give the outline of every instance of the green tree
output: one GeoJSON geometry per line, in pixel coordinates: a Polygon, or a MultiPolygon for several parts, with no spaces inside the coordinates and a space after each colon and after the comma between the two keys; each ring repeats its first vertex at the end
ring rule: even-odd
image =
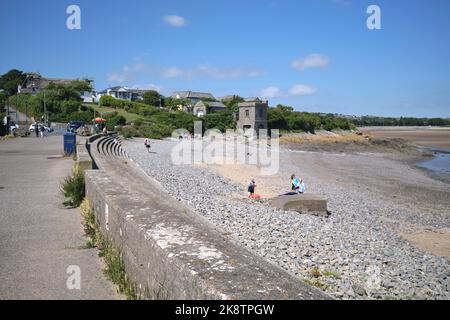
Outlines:
{"type": "Polygon", "coordinates": [[[162,99],[161,95],[156,91],[155,90],[146,91],[143,97],[143,101],[144,103],[152,106],[159,107],[162,99]]]}
{"type": "Polygon", "coordinates": [[[213,113],[209,113],[202,117],[203,125],[204,130],[213,129],[217,129],[224,133],[228,129],[236,129],[236,124],[232,109],[226,109],[224,110],[220,110],[213,113]]]}
{"type": "Polygon", "coordinates": [[[187,106],[192,104],[192,102],[188,99],[175,99],[171,97],[166,97],[168,98],[164,98],[164,106],[169,109],[172,110],[176,110],[180,107],[178,106],[187,106]]]}
{"type": "Polygon", "coordinates": [[[231,99],[230,98],[226,99],[223,99],[222,102],[223,103],[228,107],[231,108],[237,108],[238,103],[246,101],[241,97],[237,95],[233,95],[231,99]]]}
{"type": "Polygon", "coordinates": [[[68,87],[80,93],[87,92],[91,92],[92,90],[92,86],[90,82],[86,80],[74,80],[73,82],[72,80],[68,86],[68,87]]]}
{"type": "Polygon", "coordinates": [[[21,71],[16,69],[12,69],[6,73],[1,76],[0,77],[0,89],[4,90],[7,96],[11,96],[17,93],[18,86],[22,84],[26,78],[26,74],[21,71]]]}
{"type": "Polygon", "coordinates": [[[4,92],[0,92],[0,112],[2,112],[4,106],[5,106],[7,99],[7,97],[5,93],[4,92]]]}

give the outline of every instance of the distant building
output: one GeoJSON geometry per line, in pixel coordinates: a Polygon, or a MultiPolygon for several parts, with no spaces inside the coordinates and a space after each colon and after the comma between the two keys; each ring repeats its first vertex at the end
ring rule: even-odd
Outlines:
{"type": "MultiPolygon", "coordinates": [[[[37,94],[47,87],[50,83],[61,84],[66,85],[71,83],[73,81],[80,80],[78,79],[73,79],[51,78],[43,77],[38,73],[27,74],[27,77],[22,85],[18,87],[18,93],[28,93],[33,95],[37,94]]],[[[84,79],[80,81],[85,81],[90,83],[92,81],[84,79]]]]}
{"type": "Polygon", "coordinates": [[[209,102],[199,101],[194,105],[193,110],[193,114],[197,116],[197,117],[201,117],[209,113],[217,111],[223,110],[227,107],[221,102],[212,102],[214,101],[209,102]]]}
{"type": "Polygon", "coordinates": [[[262,100],[257,97],[248,97],[250,98],[245,98],[244,101],[247,102],[262,102],[262,100]]]}
{"type": "Polygon", "coordinates": [[[238,98],[240,96],[236,95],[229,95],[225,96],[218,98],[218,100],[223,102],[226,101],[230,101],[238,98]]]}
{"type": "Polygon", "coordinates": [[[101,96],[109,96],[113,97],[117,99],[133,101],[142,101],[143,99],[144,94],[151,90],[137,89],[120,86],[116,86],[114,87],[108,88],[102,91],[97,93],[97,99],[100,99],[101,96]]]}
{"type": "Polygon", "coordinates": [[[243,131],[245,135],[250,136],[254,135],[255,132],[259,137],[259,130],[264,129],[268,130],[268,124],[267,120],[268,112],[268,101],[262,101],[258,98],[253,98],[253,101],[249,101],[243,102],[238,104],[239,109],[239,113],[237,121],[237,128],[243,131]]]}
{"type": "Polygon", "coordinates": [[[197,92],[189,91],[178,91],[173,93],[171,97],[174,99],[187,99],[191,101],[191,107],[196,105],[195,104],[198,102],[204,100],[216,100],[214,96],[212,94],[208,93],[197,92]]]}

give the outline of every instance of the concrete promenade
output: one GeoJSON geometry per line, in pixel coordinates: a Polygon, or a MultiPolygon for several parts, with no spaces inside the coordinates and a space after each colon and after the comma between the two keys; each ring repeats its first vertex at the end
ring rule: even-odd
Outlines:
{"type": "Polygon", "coordinates": [[[44,138],[36,138],[32,136],[28,138],[17,138],[0,142],[0,299],[120,299],[112,283],[107,280],[102,272],[102,263],[95,249],[79,249],[86,241],[82,228],[79,209],[65,209],[62,205],[63,197],[59,189],[61,181],[70,174],[74,163],[72,159],[62,159],[62,136],[51,136],[44,138]],[[79,266],[81,273],[81,289],[68,289],[66,283],[70,275],[66,272],[69,266],[79,266]]]}

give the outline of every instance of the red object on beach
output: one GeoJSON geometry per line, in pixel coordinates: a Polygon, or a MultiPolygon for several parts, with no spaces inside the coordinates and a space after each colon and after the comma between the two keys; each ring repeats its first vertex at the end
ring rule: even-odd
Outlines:
{"type": "Polygon", "coordinates": [[[254,195],[250,195],[249,198],[258,200],[261,199],[261,196],[257,194],[252,194],[254,195]]]}

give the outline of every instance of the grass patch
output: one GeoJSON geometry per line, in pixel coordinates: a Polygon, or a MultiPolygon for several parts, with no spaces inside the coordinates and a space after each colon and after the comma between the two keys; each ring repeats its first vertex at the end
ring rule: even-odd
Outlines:
{"type": "Polygon", "coordinates": [[[92,108],[97,112],[99,116],[102,114],[110,114],[117,111],[117,115],[121,115],[121,116],[125,117],[127,122],[133,122],[138,119],[142,119],[142,116],[139,115],[134,113],[127,112],[126,110],[119,108],[105,107],[101,107],[95,104],[85,104],[88,106],[92,108]]]}
{"type": "Polygon", "coordinates": [[[320,134],[312,135],[314,134],[294,134],[282,136],[280,139],[280,143],[336,143],[340,142],[347,143],[355,143],[368,144],[366,136],[361,136],[347,132],[343,133],[326,135],[320,134]]]}
{"type": "Polygon", "coordinates": [[[104,259],[106,266],[103,271],[106,277],[112,281],[117,287],[118,292],[125,295],[128,300],[135,300],[143,298],[136,293],[136,286],[127,278],[121,249],[115,246],[111,240],[103,235],[97,222],[96,217],[92,209],[92,205],[88,199],[84,199],[80,207],[80,209],[83,221],[84,232],[88,238],[85,247],[88,248],[97,248],[99,251],[99,257],[104,259]]]}
{"type": "Polygon", "coordinates": [[[80,206],[85,196],[85,183],[83,171],[77,166],[74,165],[72,175],[66,178],[61,185],[61,190],[65,197],[63,204],[67,207],[76,207],[80,206]]]}
{"type": "Polygon", "coordinates": [[[329,271],[325,271],[321,274],[325,277],[333,278],[335,279],[339,279],[341,278],[340,274],[336,273],[338,272],[329,271]]]}
{"type": "Polygon", "coordinates": [[[321,281],[317,279],[309,280],[311,279],[303,279],[303,282],[311,286],[313,286],[325,291],[325,289],[326,291],[329,287],[330,286],[321,281]]]}

